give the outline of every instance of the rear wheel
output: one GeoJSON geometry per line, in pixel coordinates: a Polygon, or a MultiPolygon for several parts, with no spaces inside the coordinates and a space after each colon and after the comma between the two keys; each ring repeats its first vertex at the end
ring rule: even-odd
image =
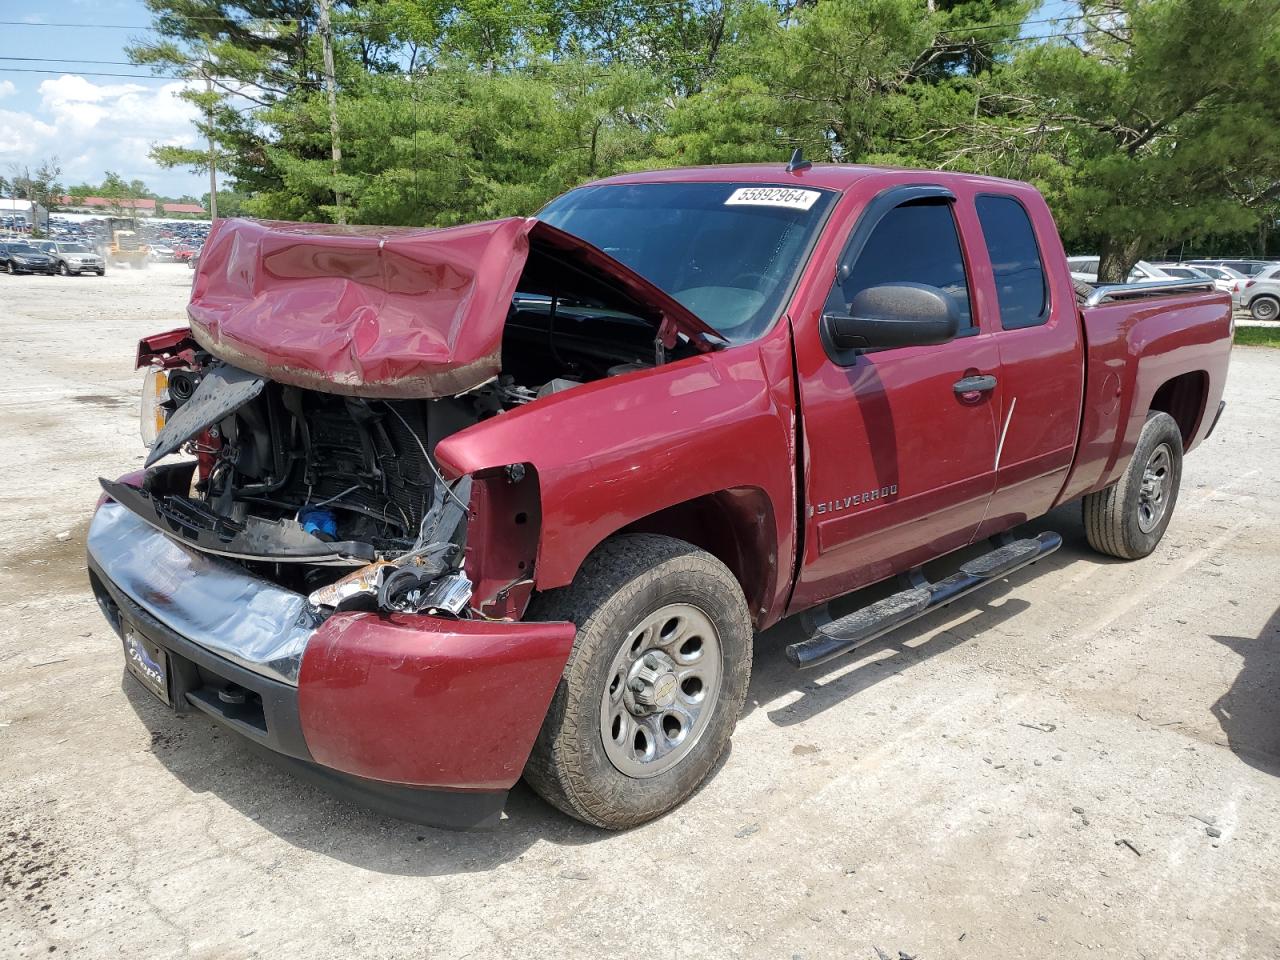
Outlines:
{"type": "Polygon", "coordinates": [[[1250,306],[1250,311],[1253,318],[1260,321],[1273,321],[1280,317],[1280,299],[1269,296],[1259,296],[1254,299],[1250,306]]]}
{"type": "Polygon", "coordinates": [[[529,616],[539,620],[570,620],[579,627],[574,646],[525,771],[525,779],[548,801],[573,817],[603,828],[622,829],[649,821],[681,803],[702,783],[725,748],[741,710],[750,674],[752,629],[745,599],[733,574],[716,558],[679,539],[638,533],[616,537],[603,544],[584,563],[573,585],[540,596],[529,616]]]}
{"type": "Polygon", "coordinates": [[[1149,555],[1160,541],[1170,521],[1176,502],[1180,485],[1183,451],[1181,432],[1173,418],[1164,412],[1152,412],[1148,416],[1127,469],[1118,482],[1103,490],[1087,495],[1083,501],[1083,516],[1087,540],[1096,551],[1123,559],[1138,559],[1149,555]]]}

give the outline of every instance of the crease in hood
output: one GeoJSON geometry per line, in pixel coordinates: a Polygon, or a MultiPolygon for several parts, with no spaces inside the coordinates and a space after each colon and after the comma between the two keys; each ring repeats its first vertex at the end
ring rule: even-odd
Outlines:
{"type": "Polygon", "coordinates": [[[669,348],[682,332],[701,350],[711,350],[725,338],[664,291],[590,243],[533,218],[510,218],[449,228],[356,227],[231,219],[217,221],[202,251],[187,312],[193,337],[205,350],[236,366],[282,383],[339,394],[390,398],[451,396],[469,390],[499,374],[502,333],[518,284],[521,292],[585,296],[653,322],[656,336],[669,348]]]}

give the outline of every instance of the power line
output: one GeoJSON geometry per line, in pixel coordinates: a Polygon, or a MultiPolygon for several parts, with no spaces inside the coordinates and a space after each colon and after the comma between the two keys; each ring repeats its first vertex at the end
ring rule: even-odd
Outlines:
{"type": "Polygon", "coordinates": [[[124,66],[141,66],[131,61],[80,59],[63,59],[47,57],[28,57],[0,56],[0,61],[34,62],[49,63],[86,64],[124,66]]]}
{"type": "MultiPolygon", "coordinates": [[[[284,26],[313,23],[315,18],[257,18],[242,20],[220,17],[184,16],[175,19],[190,22],[207,22],[243,28],[273,25],[284,26]]],[[[1043,24],[1067,22],[1079,19],[1079,16],[1062,16],[984,24],[956,25],[940,29],[941,33],[964,33],[1043,24]]],[[[51,28],[155,30],[155,26],[112,23],[54,22],[0,21],[0,25],[9,26],[51,28]]],[[[512,24],[541,25],[547,20],[556,18],[553,13],[541,18],[516,15],[497,15],[479,16],[464,14],[459,19],[479,20],[512,24]]],[[[402,25],[403,20],[357,20],[335,23],[335,29],[358,33],[362,27],[402,25]]],[[[598,6],[584,7],[568,12],[572,16],[608,12],[615,7],[611,3],[598,6]]],[[[668,0],[645,5],[645,10],[689,6],[687,0],[668,0]]]]}
{"type": "Polygon", "coordinates": [[[161,74],[152,74],[148,75],[138,74],[71,70],[67,69],[59,70],[52,70],[12,67],[0,67],[0,73],[19,73],[105,77],[120,77],[138,80],[180,80],[189,78],[175,75],[161,74]]]}

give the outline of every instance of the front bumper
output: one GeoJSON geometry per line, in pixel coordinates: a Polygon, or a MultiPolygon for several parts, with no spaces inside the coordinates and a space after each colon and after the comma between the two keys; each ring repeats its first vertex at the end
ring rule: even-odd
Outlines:
{"type": "Polygon", "coordinates": [[[322,620],[312,615],[304,597],[250,574],[241,566],[183,547],[110,500],[97,510],[88,536],[88,575],[105,617],[122,636],[126,623],[169,654],[170,701],[179,712],[199,710],[282,758],[299,773],[372,808],[407,820],[454,828],[482,827],[496,823],[509,788],[518,780],[568,656],[575,632],[573,624],[454,621],[426,616],[339,613],[322,620]]]}

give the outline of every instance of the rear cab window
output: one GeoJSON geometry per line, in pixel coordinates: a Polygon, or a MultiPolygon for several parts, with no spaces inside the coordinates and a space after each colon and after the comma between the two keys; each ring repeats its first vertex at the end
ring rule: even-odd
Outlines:
{"type": "MultiPolygon", "coordinates": [[[[1050,307],[1046,273],[1030,218],[1022,204],[1013,196],[998,194],[986,194],[976,197],[975,206],[993,270],[1002,330],[1019,329],[1043,324],[1048,320],[1050,307]]],[[[1096,270],[1096,260],[1085,268],[1081,262],[1072,263],[1072,269],[1091,271],[1096,270]]]]}

